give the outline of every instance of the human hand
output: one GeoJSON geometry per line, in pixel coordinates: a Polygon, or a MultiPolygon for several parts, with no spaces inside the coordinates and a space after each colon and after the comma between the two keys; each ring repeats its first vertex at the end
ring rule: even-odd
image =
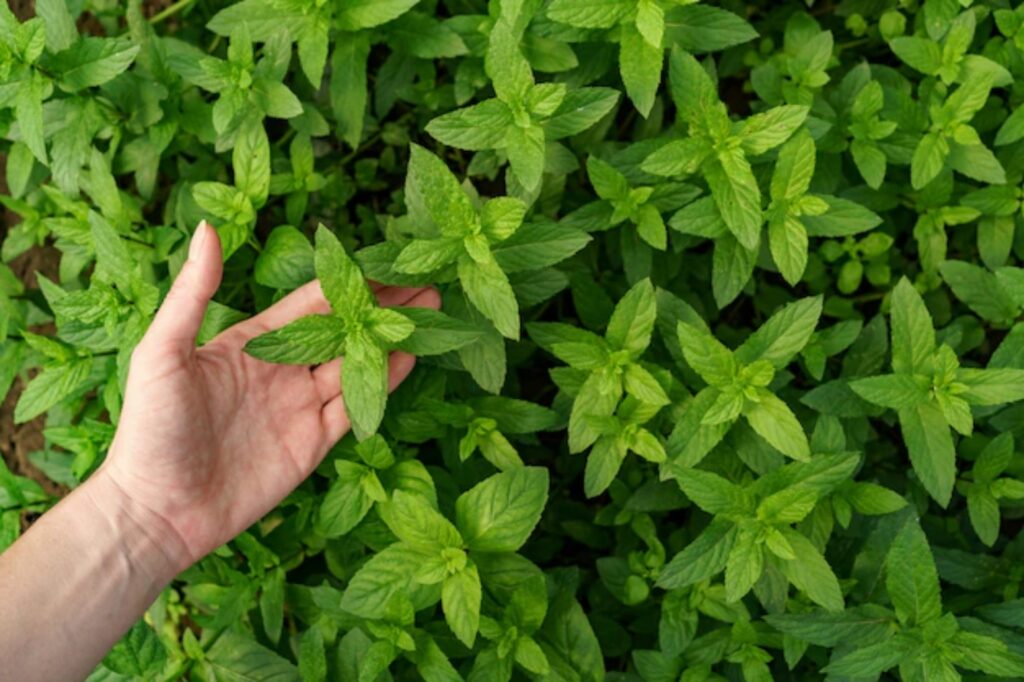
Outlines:
{"type": "MultiPolygon", "coordinates": [[[[271,364],[250,357],[242,350],[248,340],[305,315],[330,312],[317,281],[303,286],[263,312],[227,330],[199,349],[194,342],[207,306],[220,283],[222,272],[220,243],[215,231],[204,222],[196,230],[186,264],[133,356],[119,426],[107,459],[96,475],[110,481],[125,496],[163,521],[169,553],[179,571],[246,529],[308,477],[329,450],[349,429],[340,386],[340,359],[314,368],[271,364]]],[[[381,304],[439,308],[441,298],[433,289],[374,287],[381,304]]],[[[392,391],[411,372],[416,358],[399,351],[390,356],[389,387],[392,391]]]]}

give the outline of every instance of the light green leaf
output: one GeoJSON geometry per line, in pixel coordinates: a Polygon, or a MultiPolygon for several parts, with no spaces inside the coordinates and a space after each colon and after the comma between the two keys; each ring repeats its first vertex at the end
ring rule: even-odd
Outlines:
{"type": "Polygon", "coordinates": [[[806,460],[810,458],[810,448],[805,434],[799,422],[786,403],[771,393],[765,391],[760,393],[758,402],[748,402],[744,408],[743,414],[753,429],[772,446],[784,454],[797,460],[806,460]]]}
{"type": "Polygon", "coordinates": [[[935,349],[935,335],[931,317],[920,295],[907,279],[903,278],[898,282],[891,295],[890,308],[892,331],[892,369],[898,374],[909,374],[922,367],[930,358],[935,349]]]}
{"type": "Polygon", "coordinates": [[[456,502],[456,523],[470,549],[479,552],[514,552],[524,544],[539,520],[547,501],[548,489],[548,473],[546,469],[535,467],[522,467],[491,476],[459,497],[456,502]]]}
{"type": "Polygon", "coordinates": [[[375,433],[383,418],[388,392],[388,353],[366,332],[361,330],[347,337],[345,347],[345,361],[342,366],[342,388],[345,399],[345,407],[354,433],[359,440],[363,440],[375,433]]]}
{"type": "Polygon", "coordinates": [[[956,475],[955,459],[956,455],[952,437],[945,416],[937,404],[931,400],[898,410],[903,437],[907,447],[914,470],[924,487],[937,502],[944,507],[949,503],[956,475]]]}
{"type": "Polygon", "coordinates": [[[616,306],[609,322],[605,337],[613,348],[627,351],[634,357],[638,357],[649,345],[656,319],[657,309],[653,285],[646,278],[633,286],[622,298],[616,306]]]}
{"type": "Polygon", "coordinates": [[[333,233],[322,225],[316,230],[315,267],[324,295],[330,303],[334,311],[350,324],[364,319],[369,309],[376,305],[362,272],[333,233]]]}
{"type": "Polygon", "coordinates": [[[346,31],[353,31],[377,26],[388,22],[400,16],[417,4],[420,0],[346,0],[334,17],[336,28],[346,31]]]}
{"type": "Polygon", "coordinates": [[[427,132],[436,139],[447,145],[462,149],[473,150],[494,149],[504,146],[506,132],[513,122],[511,110],[505,103],[497,99],[489,99],[475,105],[456,110],[433,119],[426,127],[427,132]]]}
{"type": "Polygon", "coordinates": [[[469,562],[464,569],[445,579],[442,590],[442,606],[446,621],[454,634],[466,646],[472,648],[478,631],[482,598],[482,589],[477,567],[469,562]]]}
{"type": "Polygon", "coordinates": [[[286,364],[307,365],[322,364],[342,355],[345,348],[346,333],[344,323],[338,318],[332,315],[309,315],[297,319],[281,328],[261,335],[250,340],[245,347],[245,352],[254,357],[267,362],[286,364]]]}
{"type": "Polygon", "coordinates": [[[942,614],[942,608],[938,574],[927,538],[915,518],[907,521],[893,542],[886,560],[886,587],[899,621],[907,627],[922,626],[938,619],[942,614]]]}

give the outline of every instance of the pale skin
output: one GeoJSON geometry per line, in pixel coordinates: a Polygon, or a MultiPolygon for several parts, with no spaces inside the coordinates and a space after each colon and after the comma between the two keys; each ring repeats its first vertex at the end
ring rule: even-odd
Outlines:
{"type": "MultiPolygon", "coordinates": [[[[318,367],[273,365],[251,358],[242,351],[247,340],[304,315],[330,312],[317,281],[303,286],[265,311],[229,329],[198,349],[194,341],[205,311],[222,278],[221,249],[215,230],[202,222],[193,237],[187,261],[132,359],[123,409],[113,444],[101,469],[37,521],[9,550],[0,555],[0,667],[3,677],[24,682],[84,679],[178,573],[251,526],[311,474],[333,445],[349,431],[340,382],[340,359],[318,367]]],[[[439,295],[432,289],[373,287],[381,304],[439,308],[439,295]]],[[[390,356],[389,383],[392,390],[413,370],[414,357],[397,351],[390,356]]]]}

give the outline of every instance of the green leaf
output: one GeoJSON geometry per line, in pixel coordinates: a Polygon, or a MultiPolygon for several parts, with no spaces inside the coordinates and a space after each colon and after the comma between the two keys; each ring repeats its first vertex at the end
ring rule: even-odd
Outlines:
{"type": "Polygon", "coordinates": [[[345,349],[346,333],[344,323],[334,315],[310,315],[297,319],[283,327],[251,339],[245,346],[245,352],[254,357],[267,362],[286,364],[307,365],[321,364],[341,356],[345,349]]]}
{"type": "Polygon", "coordinates": [[[785,402],[766,391],[759,395],[759,401],[755,403],[747,402],[743,414],[753,429],[772,446],[784,454],[798,460],[807,460],[810,456],[810,448],[802,427],[785,402]]]}
{"type": "Polygon", "coordinates": [[[69,92],[73,92],[107,83],[128,68],[133,62],[140,49],[139,45],[133,45],[126,39],[84,37],[68,49],[47,60],[47,67],[58,75],[60,87],[69,92]]]}
{"type": "Polygon", "coordinates": [[[335,43],[331,58],[331,71],[329,83],[329,90],[331,105],[338,122],[337,135],[354,149],[358,147],[363,134],[365,111],[368,97],[367,86],[367,67],[370,48],[369,34],[361,32],[347,35],[335,43]]]}
{"type": "Polygon", "coordinates": [[[911,181],[914,189],[920,189],[924,187],[937,177],[944,167],[950,152],[950,147],[948,141],[938,133],[930,132],[923,136],[916,148],[911,165],[911,181]]]}
{"type": "Polygon", "coordinates": [[[905,37],[901,36],[891,40],[889,44],[893,52],[905,63],[926,75],[935,75],[942,66],[942,54],[938,43],[930,39],[916,36],[905,37]]]}
{"type": "Polygon", "coordinates": [[[1003,323],[1014,319],[1020,313],[1020,307],[1005,290],[996,275],[976,265],[962,261],[944,261],[939,267],[939,271],[956,296],[982,318],[992,322],[1003,323]]]}
{"type": "Polygon", "coordinates": [[[478,222],[477,213],[457,180],[442,160],[422,147],[413,144],[410,149],[410,159],[406,184],[407,202],[410,206],[410,211],[414,213],[414,208],[422,207],[425,217],[433,222],[445,236],[465,236],[478,222]]]}
{"type": "Polygon", "coordinates": [[[558,108],[543,124],[546,140],[553,141],[581,133],[589,129],[606,116],[618,103],[620,95],[617,90],[601,87],[587,87],[569,90],[558,108]]]}
{"type": "Polygon", "coordinates": [[[279,641],[283,625],[284,607],[285,573],[283,569],[278,568],[268,573],[264,578],[259,601],[260,614],[264,629],[271,641],[275,643],[279,641]]]}
{"type": "Polygon", "coordinates": [[[74,19],[69,11],[65,0],[37,0],[35,4],[35,14],[43,20],[45,28],[46,47],[51,52],[56,53],[68,48],[78,39],[78,32],[75,26],[74,19]]]}
{"type": "Polygon", "coordinates": [[[462,548],[463,539],[454,525],[432,507],[428,500],[420,495],[396,490],[389,501],[381,504],[378,508],[382,519],[399,540],[409,545],[426,550],[438,550],[442,548],[462,548]]]}
{"type": "Polygon", "coordinates": [[[778,220],[770,220],[768,229],[769,245],[773,260],[786,281],[792,286],[799,282],[806,268],[808,253],[808,240],[807,231],[801,222],[795,218],[789,216],[778,220]]]}
{"type": "MultiPolygon", "coordinates": [[[[771,183],[771,198],[776,201],[797,199],[807,192],[815,171],[815,145],[810,133],[803,131],[794,136],[780,150],[771,183]]],[[[782,107],[772,110],[787,109],[782,107]]],[[[746,130],[751,126],[748,122],[746,130]]]]}
{"type": "Polygon", "coordinates": [[[129,631],[111,650],[103,660],[103,666],[116,673],[128,676],[136,676],[159,675],[167,658],[166,650],[152,629],[143,621],[138,621],[129,631]]]}
{"type": "Polygon", "coordinates": [[[235,186],[250,198],[255,206],[261,206],[267,199],[270,183],[270,153],[269,140],[261,122],[256,117],[250,117],[240,128],[233,152],[232,163],[235,174],[235,186]]]}
{"type": "Polygon", "coordinates": [[[327,662],[324,647],[323,634],[319,628],[313,627],[306,631],[302,636],[299,647],[299,674],[303,682],[325,682],[327,675],[327,662]]]}
{"type": "Polygon", "coordinates": [[[632,6],[628,0],[599,0],[592,2],[585,0],[552,0],[546,11],[548,17],[554,21],[560,22],[582,28],[610,28],[626,17],[632,6]]]}
{"type": "Polygon", "coordinates": [[[829,611],[835,613],[842,612],[844,605],[842,591],[832,568],[810,540],[800,533],[784,528],[781,532],[792,548],[796,558],[780,562],[782,572],[796,587],[802,591],[813,601],[829,611]]]}
{"type": "Polygon", "coordinates": [[[14,411],[14,421],[18,424],[26,422],[42,414],[62,401],[83,389],[91,373],[92,361],[88,359],[76,359],[70,363],[55,367],[46,368],[32,379],[19,398],[14,411]]]}
{"type": "Polygon", "coordinates": [[[922,384],[916,376],[905,374],[891,374],[865,378],[856,380],[850,383],[850,387],[861,397],[874,404],[897,410],[906,407],[912,407],[929,399],[929,391],[928,386],[922,384]]]}
{"type": "Polygon", "coordinates": [[[472,648],[479,626],[482,592],[480,579],[476,566],[470,562],[464,569],[446,578],[442,590],[442,604],[446,621],[457,638],[468,647],[472,648]]]}
{"type": "Polygon", "coordinates": [[[695,540],[669,562],[661,572],[657,584],[665,589],[679,589],[709,579],[726,568],[728,558],[735,544],[737,532],[732,524],[723,520],[713,520],[695,540]]]}
{"type": "Polygon", "coordinates": [[[736,359],[742,363],[748,365],[758,360],[766,360],[779,370],[789,364],[810,340],[818,323],[822,309],[822,299],[818,297],[809,297],[788,304],[776,312],[735,351],[736,359]]]}
{"type": "Polygon", "coordinates": [[[254,268],[254,280],[264,286],[280,289],[293,289],[313,279],[315,275],[314,264],[314,250],[305,235],[294,227],[286,225],[274,228],[269,235],[263,249],[257,258],[254,268]]]}
{"type": "Polygon", "coordinates": [[[507,338],[519,339],[519,308],[513,291],[506,275],[494,260],[479,263],[463,256],[459,261],[458,268],[459,278],[467,297],[476,309],[492,322],[500,333],[507,338]]]}
{"type": "Polygon", "coordinates": [[[898,410],[902,432],[914,470],[924,487],[941,506],[948,506],[956,476],[955,460],[955,450],[952,437],[944,414],[935,402],[927,401],[912,407],[905,407],[898,410]]]}
{"type": "Polygon", "coordinates": [[[620,438],[613,436],[606,436],[598,439],[588,456],[584,474],[584,493],[589,498],[594,497],[604,492],[616,477],[627,454],[627,448],[620,438]]]}
{"type": "Polygon", "coordinates": [[[441,312],[426,308],[392,308],[414,323],[415,327],[411,334],[395,344],[396,349],[418,356],[440,355],[463,348],[479,341],[486,333],[478,327],[449,316],[441,312]]]}
{"type": "Polygon", "coordinates": [[[747,119],[739,134],[742,141],[744,151],[753,155],[758,155],[785,143],[804,122],[808,113],[808,107],[793,105],[785,105],[770,109],[765,112],[754,115],[747,119]]]}
{"type": "Polygon", "coordinates": [[[828,205],[828,211],[820,215],[803,215],[800,219],[810,235],[816,237],[839,237],[857,234],[873,229],[882,223],[882,219],[877,214],[858,203],[837,197],[829,196],[820,196],[828,205]]]}
{"type": "Polygon", "coordinates": [[[1001,520],[998,501],[987,491],[977,491],[971,490],[967,496],[968,511],[971,524],[981,541],[991,547],[998,538],[1001,520]]]}
{"type": "Polygon", "coordinates": [[[453,111],[432,120],[426,127],[427,132],[436,139],[444,144],[462,149],[473,150],[495,149],[504,146],[508,129],[513,123],[512,112],[505,103],[497,99],[490,99],[478,104],[453,111]]]}
{"type": "Polygon", "coordinates": [[[395,543],[376,553],[356,572],[349,582],[341,599],[340,607],[353,614],[368,618],[377,618],[380,614],[381,605],[387,604],[394,595],[405,592],[408,588],[412,576],[431,555],[421,552],[401,543],[395,543]]]}
{"type": "Polygon", "coordinates": [[[596,193],[602,198],[608,200],[618,200],[627,198],[630,188],[625,176],[608,163],[594,156],[590,156],[587,160],[587,173],[596,193]]]}
{"type": "Polygon", "coordinates": [[[315,267],[324,295],[330,303],[334,311],[350,324],[362,321],[374,304],[373,297],[361,271],[332,232],[322,225],[317,230],[315,237],[315,267]]]}
{"type": "Polygon", "coordinates": [[[498,99],[508,104],[522,104],[535,82],[529,64],[523,55],[519,45],[519,37],[508,21],[500,19],[492,28],[485,58],[485,69],[492,82],[498,99]]]}
{"type": "Polygon", "coordinates": [[[613,348],[628,351],[632,357],[638,357],[649,345],[655,322],[657,310],[654,289],[650,281],[645,279],[633,286],[622,298],[616,306],[609,322],[605,336],[608,342],[613,348]]]}
{"type": "Polygon", "coordinates": [[[345,346],[345,361],[342,366],[342,384],[346,410],[356,437],[362,440],[374,434],[383,418],[387,397],[389,376],[387,352],[364,331],[347,335],[345,346]]]}
{"type": "Polygon", "coordinates": [[[299,672],[291,663],[249,638],[229,631],[221,634],[206,652],[204,661],[214,672],[218,680],[227,680],[233,682],[283,682],[300,680],[299,672]]]}
{"type": "Polygon", "coordinates": [[[44,92],[44,85],[40,76],[34,76],[24,80],[17,92],[15,103],[15,116],[18,123],[22,142],[31,150],[33,155],[40,163],[47,164],[48,159],[43,127],[43,112],[42,103],[44,92]]]}
{"type": "Polygon", "coordinates": [[[535,192],[540,185],[545,167],[545,155],[546,143],[544,129],[536,124],[528,127],[512,126],[507,129],[505,137],[505,148],[511,168],[516,178],[528,192],[535,192]]]}
{"type": "Polygon", "coordinates": [[[890,307],[892,330],[892,368],[898,374],[906,374],[914,372],[929,360],[935,349],[935,336],[931,317],[920,295],[909,281],[903,277],[897,284],[892,293],[890,307]]]}
{"type": "Polygon", "coordinates": [[[738,533],[736,541],[729,553],[725,569],[725,583],[726,601],[731,602],[736,602],[748,593],[761,576],[764,568],[764,551],[761,544],[757,543],[752,533],[742,531],[738,533]]]}
{"type": "Polygon", "coordinates": [[[971,404],[982,405],[999,405],[1024,399],[1024,370],[1008,368],[976,369],[964,368],[957,371],[957,380],[967,387],[959,396],[971,404]]]}
{"type": "Polygon", "coordinates": [[[693,174],[698,170],[711,151],[710,147],[705,140],[694,138],[672,140],[648,156],[642,163],[642,168],[645,172],[666,177],[693,174]]]}
{"type": "Polygon", "coordinates": [[[579,230],[556,223],[543,220],[525,223],[509,237],[493,248],[492,253],[500,268],[506,273],[512,273],[530,270],[537,270],[557,264],[568,259],[580,251],[592,240],[591,236],[579,230]]]}
{"type": "Polygon", "coordinates": [[[368,495],[362,481],[371,474],[365,467],[348,461],[338,460],[335,464],[338,475],[322,500],[317,512],[316,521],[317,531],[327,538],[339,537],[346,534],[359,524],[373,505],[373,501],[368,495]]]}
{"type": "Polygon", "coordinates": [[[340,6],[340,10],[335,16],[336,27],[345,31],[353,31],[378,26],[397,18],[417,4],[420,0],[347,0],[344,4],[340,6]]]}
{"type": "Polygon", "coordinates": [[[908,646],[902,640],[891,638],[886,640],[860,648],[839,658],[827,666],[824,670],[831,674],[853,677],[876,677],[885,671],[899,664],[906,656],[908,652],[908,646]]]}
{"type": "Polygon", "coordinates": [[[924,533],[915,519],[906,522],[893,542],[886,559],[886,588],[900,623],[908,627],[922,626],[938,619],[942,614],[942,607],[938,576],[930,547],[924,533]]]}
{"type": "Polygon", "coordinates": [[[729,230],[746,249],[755,249],[758,245],[763,218],[760,189],[748,162],[741,151],[737,149],[720,150],[715,158],[703,166],[704,173],[721,216],[729,230]]]}
{"type": "Polygon", "coordinates": [[[479,552],[514,552],[524,544],[539,520],[547,500],[548,488],[548,471],[538,467],[523,467],[491,476],[459,497],[456,502],[456,523],[470,549],[479,552]]]}
{"type": "Polygon", "coordinates": [[[697,469],[692,469],[684,476],[678,478],[676,482],[690,500],[704,511],[713,515],[721,514],[726,515],[740,515],[748,513],[752,505],[749,497],[741,487],[714,473],[697,469]]]}
{"type": "Polygon", "coordinates": [[[692,52],[714,52],[745,43],[757,38],[758,33],[748,22],[735,14],[720,8],[699,4],[670,8],[666,14],[666,43],[676,45],[685,50],[692,52]]]}
{"type": "Polygon", "coordinates": [[[709,384],[715,386],[728,384],[733,380],[737,367],[732,352],[707,331],[680,321],[677,330],[678,338],[687,364],[709,384]]]}
{"type": "Polygon", "coordinates": [[[1003,123],[998,132],[995,141],[995,146],[1003,146],[1012,144],[1024,138],[1024,107],[1018,107],[1003,123]]]}
{"type": "Polygon", "coordinates": [[[620,74],[628,96],[640,114],[646,118],[653,108],[662,73],[664,57],[662,48],[653,46],[632,26],[627,24],[622,27],[619,49],[620,74]]]}
{"type": "Polygon", "coordinates": [[[713,257],[712,284],[713,295],[716,303],[720,309],[732,302],[741,292],[751,278],[759,249],[748,249],[732,236],[728,234],[716,240],[713,257]]]}

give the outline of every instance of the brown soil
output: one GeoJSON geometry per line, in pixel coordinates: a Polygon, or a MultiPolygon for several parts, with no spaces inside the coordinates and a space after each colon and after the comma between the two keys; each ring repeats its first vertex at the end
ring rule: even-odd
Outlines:
{"type": "Polygon", "coordinates": [[[23,21],[34,16],[34,0],[8,0],[9,7],[17,18],[23,21]]]}

